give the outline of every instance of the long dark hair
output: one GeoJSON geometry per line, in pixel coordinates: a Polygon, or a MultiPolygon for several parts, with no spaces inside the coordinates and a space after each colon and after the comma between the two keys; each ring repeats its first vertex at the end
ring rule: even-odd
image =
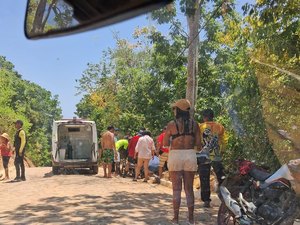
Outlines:
{"type": "Polygon", "coordinates": [[[177,106],[176,108],[176,114],[175,118],[178,119],[180,119],[181,118],[184,124],[184,131],[182,132],[187,133],[191,132],[190,131],[190,126],[189,128],[190,122],[190,112],[188,111],[184,111],[180,109],[177,106]]]}

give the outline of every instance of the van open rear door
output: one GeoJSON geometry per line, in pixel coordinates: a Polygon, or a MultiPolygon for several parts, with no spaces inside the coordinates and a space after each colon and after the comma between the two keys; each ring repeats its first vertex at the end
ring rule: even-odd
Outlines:
{"type": "Polygon", "coordinates": [[[94,121],[89,121],[78,119],[71,119],[69,120],[64,120],[54,121],[53,125],[52,140],[52,159],[53,173],[58,173],[57,171],[61,168],[72,168],[76,169],[81,168],[87,168],[91,169],[94,173],[98,173],[98,167],[97,163],[98,155],[98,146],[96,125],[94,121]]]}

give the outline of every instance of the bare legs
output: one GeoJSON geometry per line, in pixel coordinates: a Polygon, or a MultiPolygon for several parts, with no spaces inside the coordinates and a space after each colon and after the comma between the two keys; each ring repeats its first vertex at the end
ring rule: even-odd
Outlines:
{"type": "Polygon", "coordinates": [[[112,168],[112,164],[110,162],[108,165],[107,163],[108,169],[108,178],[109,178],[113,177],[111,175],[112,168]]]}
{"type": "Polygon", "coordinates": [[[107,176],[107,170],[106,172],[107,164],[105,163],[103,163],[103,167],[104,175],[105,179],[107,176]]]}
{"type": "Polygon", "coordinates": [[[188,209],[188,215],[189,213],[188,219],[189,217],[189,222],[192,224],[194,224],[194,198],[193,185],[195,172],[188,171],[184,171],[183,174],[184,188],[186,196],[187,205],[188,209]]]}
{"type": "MultiPolygon", "coordinates": [[[[9,172],[8,168],[3,169],[5,170],[5,176],[3,177],[1,177],[0,181],[1,180],[9,180],[9,172]]],[[[0,175],[1,176],[3,175],[0,175]]]]}
{"type": "Polygon", "coordinates": [[[7,168],[5,168],[5,180],[9,180],[9,169],[7,168]]]}
{"type": "Polygon", "coordinates": [[[141,168],[143,164],[143,162],[141,158],[138,158],[138,160],[135,173],[135,179],[136,181],[140,173],[141,168]]]}
{"type": "Polygon", "coordinates": [[[104,163],[103,166],[104,173],[104,177],[107,178],[108,177],[109,178],[113,177],[111,176],[112,164],[110,163],[104,163]],[[108,172],[105,170],[108,169],[108,172]]]}
{"type": "Polygon", "coordinates": [[[181,197],[182,183],[183,174],[180,170],[180,172],[174,171],[170,171],[170,177],[172,182],[173,196],[173,205],[174,217],[172,220],[173,222],[178,223],[179,217],[179,210],[181,201],[181,197]]]}
{"type": "Polygon", "coordinates": [[[194,176],[195,172],[187,171],[170,171],[170,175],[172,183],[173,193],[173,203],[174,217],[172,221],[176,223],[178,223],[179,217],[179,210],[181,202],[182,180],[184,184],[184,189],[185,191],[188,210],[188,214],[189,223],[193,224],[194,222],[194,197],[193,186],[194,176]]]}
{"type": "Polygon", "coordinates": [[[144,165],[145,179],[146,180],[150,179],[149,178],[149,161],[151,160],[147,159],[144,159],[144,164],[142,165],[144,165]]]}
{"type": "Polygon", "coordinates": [[[137,166],[136,167],[135,180],[137,180],[138,176],[139,178],[141,168],[143,167],[141,166],[144,166],[145,178],[145,180],[148,180],[149,178],[149,171],[148,166],[149,168],[149,163],[150,159],[138,158],[137,166]]]}
{"type": "Polygon", "coordinates": [[[162,178],[163,169],[164,168],[159,166],[158,171],[159,169],[158,173],[159,171],[159,178],[162,178]]]}

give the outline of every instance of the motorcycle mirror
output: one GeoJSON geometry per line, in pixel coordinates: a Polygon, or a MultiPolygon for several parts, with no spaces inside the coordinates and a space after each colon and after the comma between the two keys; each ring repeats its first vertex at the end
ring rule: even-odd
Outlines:
{"type": "Polygon", "coordinates": [[[27,5],[25,21],[25,36],[29,39],[34,39],[52,37],[75,33],[102,27],[116,23],[150,11],[156,9],[172,2],[172,0],[28,0],[27,5]]]}

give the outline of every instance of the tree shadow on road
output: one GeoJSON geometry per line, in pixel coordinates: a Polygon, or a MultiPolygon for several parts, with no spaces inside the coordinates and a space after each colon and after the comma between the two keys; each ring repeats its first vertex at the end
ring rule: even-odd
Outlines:
{"type": "MultiPolygon", "coordinates": [[[[25,204],[18,207],[14,212],[10,211],[4,211],[0,212],[0,219],[6,222],[3,224],[90,224],[104,225],[111,224],[131,224],[168,225],[173,215],[172,208],[172,196],[164,193],[157,194],[149,193],[141,193],[119,192],[113,195],[104,197],[100,195],[87,195],[89,194],[60,197],[52,197],[40,199],[39,203],[33,204],[25,204]]],[[[215,222],[212,218],[216,213],[216,208],[206,211],[199,208],[198,202],[196,202],[195,217],[197,224],[211,225],[215,222]]],[[[187,213],[184,194],[183,194],[180,218],[180,224],[186,224],[187,213]]]]}
{"type": "Polygon", "coordinates": [[[166,212],[170,210],[171,196],[166,194],[158,194],[140,193],[140,194],[125,192],[121,192],[108,197],[104,197],[93,195],[78,195],[71,197],[52,197],[43,199],[37,204],[20,205],[14,212],[8,211],[2,211],[0,214],[0,218],[8,224],[75,224],[147,224],[169,224],[166,212]]]}

